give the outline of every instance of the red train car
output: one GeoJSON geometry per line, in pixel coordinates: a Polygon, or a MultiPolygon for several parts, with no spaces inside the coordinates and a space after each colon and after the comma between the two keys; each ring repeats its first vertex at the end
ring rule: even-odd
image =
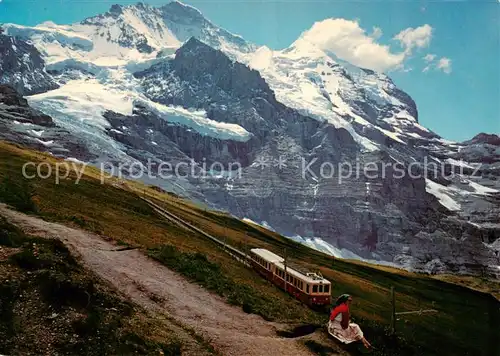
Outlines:
{"type": "Polygon", "coordinates": [[[266,249],[258,248],[250,250],[251,261],[252,265],[259,273],[282,289],[286,287],[286,291],[307,305],[314,306],[329,305],[331,302],[331,283],[316,273],[302,272],[288,265],[285,267],[285,259],[266,249]]]}

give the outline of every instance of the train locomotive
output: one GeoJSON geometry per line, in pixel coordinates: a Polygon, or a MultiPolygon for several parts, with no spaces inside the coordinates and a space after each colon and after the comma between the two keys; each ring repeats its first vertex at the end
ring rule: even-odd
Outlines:
{"type": "Polygon", "coordinates": [[[267,249],[259,248],[250,249],[251,265],[260,274],[304,303],[312,307],[329,305],[331,302],[331,282],[322,277],[320,274],[302,271],[297,267],[288,265],[283,257],[277,255],[267,249]]]}

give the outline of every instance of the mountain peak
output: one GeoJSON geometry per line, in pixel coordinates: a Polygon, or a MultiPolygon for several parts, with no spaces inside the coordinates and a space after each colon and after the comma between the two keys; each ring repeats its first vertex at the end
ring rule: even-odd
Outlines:
{"type": "Polygon", "coordinates": [[[499,136],[495,134],[479,133],[470,140],[464,142],[464,143],[469,144],[489,144],[495,146],[500,146],[500,136],[499,136]]]}
{"type": "Polygon", "coordinates": [[[113,4],[108,12],[113,14],[117,14],[119,15],[123,13],[123,9],[121,5],[117,4],[113,4]]]}
{"type": "Polygon", "coordinates": [[[203,24],[209,22],[203,15],[199,10],[192,6],[182,3],[178,1],[173,1],[159,8],[161,12],[162,11],[164,18],[184,25],[191,24],[203,24]]]}
{"type": "Polygon", "coordinates": [[[177,52],[189,50],[199,48],[203,48],[207,50],[214,51],[215,51],[215,49],[200,41],[200,40],[193,36],[188,39],[177,51],[177,52]]]}

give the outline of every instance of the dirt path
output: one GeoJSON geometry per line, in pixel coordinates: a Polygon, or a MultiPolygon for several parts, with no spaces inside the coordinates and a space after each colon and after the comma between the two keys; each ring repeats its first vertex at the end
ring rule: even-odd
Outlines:
{"type": "Polygon", "coordinates": [[[144,255],[141,251],[135,250],[119,251],[119,247],[96,235],[62,225],[47,222],[38,218],[10,210],[4,205],[0,205],[0,214],[30,234],[50,238],[57,238],[64,242],[75,255],[79,256],[84,264],[102,278],[113,285],[130,300],[152,312],[162,313],[183,326],[192,328],[224,355],[259,356],[266,354],[275,356],[282,355],[313,355],[310,351],[296,339],[279,338],[276,334],[277,324],[265,321],[259,316],[245,313],[239,308],[226,304],[223,299],[188,281],[183,277],[144,255]]]}

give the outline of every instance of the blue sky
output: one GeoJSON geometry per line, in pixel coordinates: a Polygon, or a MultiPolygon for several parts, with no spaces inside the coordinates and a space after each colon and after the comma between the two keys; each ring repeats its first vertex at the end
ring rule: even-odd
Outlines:
{"type": "MultiPolygon", "coordinates": [[[[360,28],[366,31],[366,36],[376,46],[389,46],[386,54],[393,55],[405,52],[403,69],[388,68],[389,74],[398,86],[410,94],[417,103],[421,123],[446,138],[456,140],[467,139],[480,132],[500,133],[500,4],[498,0],[468,1],[395,1],[362,0],[306,1],[289,0],[271,1],[241,0],[229,1],[199,0],[191,1],[183,1],[199,8],[207,18],[230,31],[241,35],[247,40],[276,49],[287,47],[304,31],[310,28],[315,22],[330,18],[341,18],[351,21],[357,21],[360,28]],[[413,42],[409,49],[393,38],[404,29],[423,29],[426,24],[430,26],[421,43],[413,42]],[[429,64],[423,57],[429,54],[435,56],[426,72],[422,72],[429,64]]],[[[63,24],[75,22],[96,14],[104,12],[114,3],[129,4],[136,1],[99,0],[0,0],[0,22],[12,22],[20,24],[32,25],[48,20],[63,24]]],[[[150,0],[145,2],[155,5],[165,4],[166,0],[150,0]]],[[[365,56],[360,61],[371,61],[376,59],[365,56]]],[[[410,42],[413,37],[406,37],[410,42]]]]}

